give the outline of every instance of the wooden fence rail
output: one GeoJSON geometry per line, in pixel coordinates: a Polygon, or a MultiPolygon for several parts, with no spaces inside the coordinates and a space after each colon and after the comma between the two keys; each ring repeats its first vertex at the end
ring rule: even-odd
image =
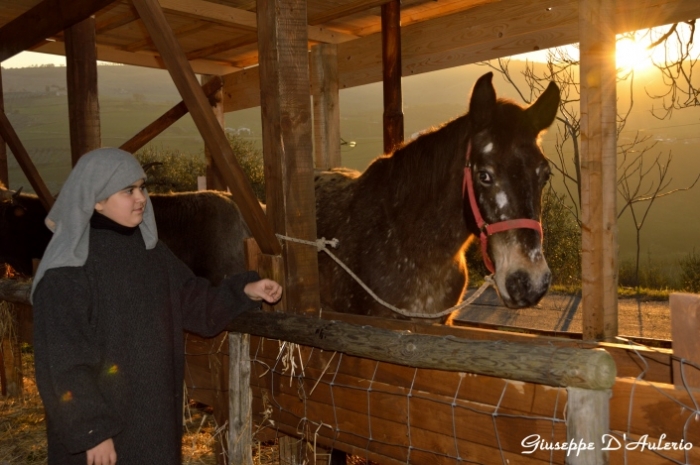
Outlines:
{"type": "MultiPolygon", "coordinates": [[[[597,447],[574,457],[567,457],[567,463],[601,463],[607,459],[599,447],[601,438],[609,429],[609,396],[616,379],[615,361],[606,350],[512,342],[506,341],[470,340],[450,334],[419,334],[333,320],[327,320],[272,312],[254,311],[238,316],[228,330],[293,343],[326,351],[340,352],[349,356],[375,360],[413,371],[417,369],[467,373],[556,387],[567,387],[569,403],[586,407],[567,410],[567,435],[556,435],[562,440],[572,440],[596,443],[597,447]]],[[[239,426],[240,430],[230,429],[229,436],[238,438],[235,446],[240,451],[251,451],[251,444],[239,440],[250,426],[245,420],[239,426]]],[[[22,302],[28,293],[28,284],[15,284],[0,293],[22,302]]],[[[230,393],[237,391],[241,395],[248,391],[251,381],[246,375],[239,386],[229,385],[229,406],[240,405],[236,396],[230,393]]],[[[429,453],[430,436],[442,441],[452,437],[451,424],[448,429],[426,433],[424,453],[429,453]]],[[[400,446],[392,452],[384,450],[384,458],[401,459],[407,451],[404,446],[400,446]]],[[[244,365],[245,357],[237,356],[230,359],[229,375],[244,365]]],[[[323,403],[313,404],[319,413],[325,415],[332,411],[323,403]]],[[[487,454],[498,451],[496,444],[477,446],[487,454]]],[[[461,438],[459,447],[475,447],[468,438],[461,438]]],[[[513,457],[518,455],[516,442],[508,448],[513,457]]],[[[387,421],[373,415],[370,421],[380,423],[387,421]]],[[[253,407],[257,409],[259,401],[253,400],[253,407]]],[[[282,410],[280,419],[290,411],[282,410]]],[[[470,422],[460,421],[466,429],[470,422]]],[[[291,403],[295,396],[287,395],[291,403]]],[[[420,437],[416,429],[416,441],[420,437]]],[[[250,352],[243,347],[242,353],[250,352]]],[[[232,411],[231,418],[238,412],[232,411]]],[[[523,429],[515,427],[518,433],[523,429]]]]}

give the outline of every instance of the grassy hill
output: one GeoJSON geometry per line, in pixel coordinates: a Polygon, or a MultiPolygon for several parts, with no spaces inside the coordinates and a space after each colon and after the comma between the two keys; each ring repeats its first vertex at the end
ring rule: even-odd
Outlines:
{"type": "MultiPolygon", "coordinates": [[[[61,66],[2,70],[6,112],[52,191],[58,191],[70,168],[65,71],[61,66]]],[[[124,66],[99,66],[98,71],[103,145],[118,146],[179,101],[180,96],[166,71],[124,66]]],[[[670,176],[673,180],[669,189],[687,186],[700,172],[700,158],[697,153],[700,123],[700,107],[677,111],[670,120],[659,120],[652,115],[651,108],[660,105],[647,97],[646,92],[659,94],[664,88],[653,73],[638,73],[635,89],[635,105],[621,139],[631,139],[638,130],[657,143],[648,156],[673,155],[670,176]]],[[[463,114],[467,108],[470,90],[476,79],[489,70],[483,66],[471,65],[452,69],[403,78],[403,92],[406,139],[427,128],[463,114]]],[[[678,260],[694,249],[700,252],[700,185],[692,190],[657,200],[642,231],[642,254],[653,266],[673,270],[678,260]]],[[[382,151],[382,84],[373,84],[340,91],[341,133],[344,140],[356,142],[354,147],[342,146],[343,165],[362,170],[382,151]]],[[[195,153],[202,153],[203,142],[190,117],[186,116],[153,142],[156,146],[195,153]]],[[[250,139],[261,145],[261,111],[257,108],[226,114],[226,126],[232,128],[245,127],[251,129],[250,139]]],[[[634,254],[634,226],[628,214],[620,218],[620,253],[623,260],[629,260],[634,254]]],[[[494,79],[498,94],[519,101],[518,95],[508,83],[497,75],[494,79]]],[[[10,187],[30,186],[12,159],[10,187]]],[[[543,139],[544,152],[554,154],[554,140],[558,131],[552,128],[543,139]]],[[[628,104],[627,90],[621,88],[618,95],[620,107],[628,104]]],[[[513,61],[511,68],[516,76],[523,66],[513,61]]]]}

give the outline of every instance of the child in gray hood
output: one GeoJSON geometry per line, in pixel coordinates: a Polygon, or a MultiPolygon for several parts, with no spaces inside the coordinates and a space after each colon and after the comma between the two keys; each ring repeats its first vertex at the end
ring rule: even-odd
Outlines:
{"type": "Polygon", "coordinates": [[[282,289],[275,281],[262,279],[254,272],[233,275],[214,287],[205,279],[196,277],[158,238],[153,210],[144,185],[146,176],[133,155],[118,149],[105,148],[92,151],[81,158],[69,176],[46,220],[46,225],[55,232],[35,276],[32,291],[34,314],[34,346],[37,384],[46,410],[49,464],[112,465],[147,464],[180,465],[181,449],[185,330],[207,337],[220,333],[241,313],[260,305],[260,300],[271,302],[280,300],[282,289]]]}

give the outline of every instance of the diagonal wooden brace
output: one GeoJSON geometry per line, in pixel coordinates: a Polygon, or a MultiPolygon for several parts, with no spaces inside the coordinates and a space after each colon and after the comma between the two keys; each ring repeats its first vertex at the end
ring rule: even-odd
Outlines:
{"type": "Polygon", "coordinates": [[[222,178],[230,188],[232,196],[263,252],[272,255],[280,255],[282,249],[263,211],[245,174],[238,164],[223,130],[219,124],[204,93],[198,83],[192,68],[167,21],[157,0],[134,0],[133,3],[146,27],[190,113],[206,144],[210,148],[213,160],[220,172],[222,178]]]}

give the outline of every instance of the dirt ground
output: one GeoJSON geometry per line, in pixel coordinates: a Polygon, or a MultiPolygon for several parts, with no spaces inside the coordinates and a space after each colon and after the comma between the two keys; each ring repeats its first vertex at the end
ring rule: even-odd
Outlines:
{"type": "MultiPolygon", "coordinates": [[[[548,294],[536,307],[515,310],[502,307],[500,300],[493,289],[489,289],[472,305],[461,311],[455,319],[457,324],[474,324],[508,328],[513,327],[552,332],[571,333],[580,333],[582,329],[582,313],[580,296],[557,294],[548,294]]],[[[622,336],[640,338],[671,340],[671,328],[670,309],[668,301],[657,301],[639,302],[631,297],[618,300],[618,333],[622,336]]]]}

